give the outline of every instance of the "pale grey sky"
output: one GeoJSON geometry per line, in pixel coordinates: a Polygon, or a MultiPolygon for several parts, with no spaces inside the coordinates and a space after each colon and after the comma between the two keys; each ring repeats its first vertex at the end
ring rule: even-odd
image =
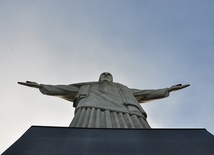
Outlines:
{"type": "Polygon", "coordinates": [[[108,71],[112,73],[115,81],[132,88],[147,89],[163,88],[180,83],[184,84],[188,83],[192,86],[180,91],[172,93],[169,98],[147,103],[142,105],[148,115],[148,121],[153,128],[205,128],[214,135],[214,127],[213,114],[214,106],[212,97],[214,90],[214,74],[213,70],[214,62],[214,9],[214,1],[210,0],[153,0],[149,1],[145,0],[73,0],[69,1],[65,0],[34,0],[0,0],[0,60],[1,74],[0,123],[0,154],[4,151],[22,135],[31,125],[52,126],[68,126],[73,116],[74,110],[70,102],[55,97],[43,96],[38,90],[17,85],[17,81],[24,81],[29,80],[49,84],[67,84],[88,81],[97,81],[101,72],[108,71]]]}

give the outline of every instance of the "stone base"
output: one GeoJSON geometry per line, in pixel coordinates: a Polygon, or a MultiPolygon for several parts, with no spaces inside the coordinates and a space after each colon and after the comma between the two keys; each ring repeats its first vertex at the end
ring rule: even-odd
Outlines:
{"type": "Polygon", "coordinates": [[[16,142],[3,153],[3,155],[11,155],[15,154],[22,155],[102,155],[149,155],[179,155],[183,154],[188,155],[214,155],[214,136],[205,129],[123,129],[81,128],[53,127],[33,126],[25,132],[16,142]]]}

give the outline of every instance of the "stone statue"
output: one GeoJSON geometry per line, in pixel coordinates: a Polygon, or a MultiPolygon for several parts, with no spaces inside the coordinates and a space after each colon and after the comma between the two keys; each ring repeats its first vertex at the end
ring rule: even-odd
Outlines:
{"type": "Polygon", "coordinates": [[[167,88],[152,90],[146,90],[132,89],[119,83],[113,82],[113,77],[109,72],[105,72],[100,75],[98,82],[91,82],[79,83],[67,85],[54,85],[38,84],[35,82],[25,81],[27,82],[18,82],[19,84],[31,87],[38,88],[42,94],[48,95],[57,96],[72,102],[75,108],[75,115],[69,127],[77,127],[100,128],[150,128],[150,127],[146,119],[147,115],[139,103],[143,103],[152,100],[164,98],[169,96],[170,92],[182,89],[189,86],[189,84],[184,85],[180,84],[169,87],[171,88],[167,88]]]}

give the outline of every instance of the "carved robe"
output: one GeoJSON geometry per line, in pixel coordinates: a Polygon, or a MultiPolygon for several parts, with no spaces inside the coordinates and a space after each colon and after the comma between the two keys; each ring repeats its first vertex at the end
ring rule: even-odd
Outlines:
{"type": "Polygon", "coordinates": [[[150,128],[150,127],[146,120],[147,116],[145,112],[139,103],[145,102],[151,100],[163,98],[169,95],[167,89],[150,90],[146,90],[130,89],[122,84],[106,81],[101,82],[96,82],[82,83],[67,85],[55,85],[57,86],[49,85],[44,85],[39,89],[43,94],[50,95],[58,96],[62,98],[73,102],[73,106],[76,108],[74,117],[69,127],[81,127],[104,128],[150,128]]]}

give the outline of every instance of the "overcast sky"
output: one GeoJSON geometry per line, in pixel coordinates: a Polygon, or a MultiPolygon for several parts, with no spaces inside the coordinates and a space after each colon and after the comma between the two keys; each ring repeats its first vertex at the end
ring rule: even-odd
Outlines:
{"type": "Polygon", "coordinates": [[[100,73],[107,71],[113,73],[114,81],[126,85],[131,88],[148,89],[165,88],[175,84],[192,84],[188,88],[172,93],[169,98],[147,103],[142,105],[148,115],[148,122],[154,128],[205,128],[214,135],[214,122],[213,118],[214,104],[213,98],[214,86],[214,73],[213,69],[214,63],[214,0],[109,0],[18,0],[0,0],[0,69],[1,73],[0,80],[1,84],[0,113],[0,154],[4,151],[33,125],[46,126],[60,126],[67,127],[73,118],[74,110],[72,103],[58,98],[43,95],[36,89],[18,85],[16,81],[34,81],[45,84],[68,84],[89,81],[97,81],[100,73]]]}

